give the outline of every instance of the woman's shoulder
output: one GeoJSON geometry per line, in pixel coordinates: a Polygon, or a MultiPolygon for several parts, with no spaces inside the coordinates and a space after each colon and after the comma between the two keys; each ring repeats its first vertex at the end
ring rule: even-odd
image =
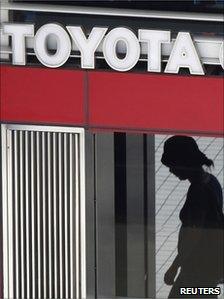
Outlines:
{"type": "Polygon", "coordinates": [[[198,202],[199,201],[203,201],[204,205],[212,200],[213,204],[215,200],[215,202],[220,205],[222,205],[223,200],[223,196],[222,189],[221,185],[217,178],[212,174],[210,173],[206,173],[206,175],[205,179],[199,182],[191,184],[188,194],[188,198],[198,202]]]}
{"type": "Polygon", "coordinates": [[[208,173],[208,180],[204,182],[204,187],[206,190],[206,191],[214,193],[217,196],[221,196],[222,198],[222,188],[220,183],[216,177],[212,174],[208,173]]]}
{"type": "Polygon", "coordinates": [[[191,184],[189,190],[190,191],[207,191],[209,189],[223,190],[220,183],[216,177],[213,174],[206,172],[203,178],[199,181],[197,181],[191,184]]]}
{"type": "Polygon", "coordinates": [[[222,189],[221,185],[217,178],[212,174],[211,173],[207,173],[209,178],[208,182],[206,183],[209,185],[215,185],[213,186],[218,187],[222,189]]]}

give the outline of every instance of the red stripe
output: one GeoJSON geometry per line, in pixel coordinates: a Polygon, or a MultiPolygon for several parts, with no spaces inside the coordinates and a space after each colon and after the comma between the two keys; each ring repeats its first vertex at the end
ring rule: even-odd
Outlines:
{"type": "Polygon", "coordinates": [[[156,74],[145,74],[72,70],[22,67],[2,66],[1,71],[1,121],[6,122],[71,125],[92,128],[133,131],[187,133],[205,135],[220,135],[224,134],[223,113],[223,79],[218,77],[187,76],[156,74]]]}
{"type": "Polygon", "coordinates": [[[50,124],[54,123],[63,124],[70,124],[83,125],[85,121],[84,116],[83,98],[84,82],[84,71],[71,71],[71,70],[35,68],[15,67],[2,66],[1,71],[1,99],[1,117],[2,121],[24,122],[37,123],[43,123],[50,124]]]}
{"type": "Polygon", "coordinates": [[[167,75],[135,74],[92,72],[89,76],[89,87],[90,101],[89,105],[91,126],[103,126],[117,127],[151,129],[165,131],[187,131],[204,133],[208,132],[223,133],[223,82],[222,78],[179,76],[167,75]]]}

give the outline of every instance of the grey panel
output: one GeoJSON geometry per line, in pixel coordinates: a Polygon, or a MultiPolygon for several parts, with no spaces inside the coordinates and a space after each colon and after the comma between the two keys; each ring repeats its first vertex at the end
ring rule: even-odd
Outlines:
{"type": "MultiPolygon", "coordinates": [[[[18,218],[19,212],[19,196],[18,192],[19,188],[18,183],[19,179],[18,164],[18,138],[16,130],[13,135],[14,147],[15,151],[14,152],[14,159],[13,163],[14,171],[14,184],[15,188],[14,193],[14,199],[15,219],[15,223],[14,221],[15,229],[15,257],[16,277],[16,287],[15,296],[19,298],[19,290],[20,268],[19,257],[20,253],[19,246],[19,216],[18,218]]],[[[33,165],[30,167],[33,168],[33,165]]],[[[31,196],[32,196],[33,199],[33,193],[31,196]]],[[[33,251],[32,254],[34,254],[33,251]]],[[[32,186],[33,188],[33,183],[32,186]]],[[[32,226],[33,228],[33,223],[32,226]]]]}
{"type": "Polygon", "coordinates": [[[129,298],[155,298],[155,178],[154,139],[152,136],[140,135],[141,134],[116,135],[115,144],[113,134],[95,134],[95,180],[96,188],[95,192],[97,207],[96,221],[97,283],[97,297],[102,298],[113,298],[117,296],[129,298]],[[116,194],[114,190],[116,182],[116,194]],[[120,201],[124,201],[122,205],[120,201]]]}
{"type": "Polygon", "coordinates": [[[115,233],[114,204],[114,143],[113,134],[98,134],[95,138],[96,183],[97,213],[97,221],[96,228],[97,234],[96,238],[97,244],[97,293],[99,298],[110,298],[115,296],[115,238],[114,231],[115,233]]]}
{"type": "MultiPolygon", "coordinates": [[[[23,198],[24,194],[24,179],[23,181],[24,175],[24,162],[23,164],[24,158],[24,144],[23,139],[24,135],[23,132],[19,132],[19,158],[20,178],[20,206],[19,211],[20,217],[20,235],[19,237],[23,234],[25,230],[25,226],[24,219],[25,218],[24,213],[24,202],[23,198]]],[[[25,295],[25,259],[24,255],[25,249],[24,238],[21,238],[20,243],[20,251],[21,271],[21,282],[20,280],[21,286],[21,296],[24,297],[25,295]]]]}
{"type": "MultiPolygon", "coordinates": [[[[7,206],[8,210],[8,274],[9,284],[11,284],[11,286],[15,286],[14,277],[14,257],[13,250],[14,252],[13,235],[14,231],[13,224],[14,223],[13,218],[13,195],[12,184],[13,186],[12,174],[8,179],[8,188],[7,192],[8,198],[7,206]]],[[[7,153],[8,157],[7,162],[7,168],[8,174],[12,168],[12,159],[13,155],[12,144],[12,132],[7,132],[7,153]]],[[[13,288],[9,286],[9,298],[14,298],[14,294],[15,294],[14,288],[13,288]]]]}
{"type": "Polygon", "coordinates": [[[53,196],[52,195],[52,183],[51,185],[53,175],[52,172],[52,143],[51,141],[52,137],[50,132],[48,132],[47,135],[47,161],[48,165],[47,166],[48,186],[48,245],[49,243],[48,250],[48,255],[49,279],[48,283],[49,291],[49,295],[50,299],[52,297],[53,289],[53,251],[52,228],[53,224],[52,209],[53,206],[52,201],[53,196]]]}
{"type": "Polygon", "coordinates": [[[96,293],[95,284],[95,276],[96,268],[95,261],[96,263],[95,256],[95,228],[94,224],[96,220],[95,217],[95,187],[94,183],[95,179],[94,176],[94,135],[91,133],[85,133],[86,154],[86,212],[86,257],[87,289],[87,298],[90,299],[95,298],[95,291],[96,293]]]}
{"type": "Polygon", "coordinates": [[[155,140],[154,136],[146,136],[145,139],[146,145],[147,157],[145,162],[147,181],[147,187],[146,185],[147,191],[147,222],[146,237],[147,235],[146,243],[148,255],[147,263],[147,298],[155,298],[156,288],[156,282],[155,275],[156,271],[155,250],[155,219],[155,140]]]}
{"type": "Polygon", "coordinates": [[[146,258],[145,249],[144,214],[144,174],[143,163],[144,159],[143,154],[143,135],[132,135],[126,135],[126,170],[127,176],[126,180],[127,184],[127,297],[145,297],[145,260],[146,258]]]}
{"type": "Polygon", "coordinates": [[[68,223],[70,229],[69,233],[70,241],[70,268],[69,266],[70,272],[70,282],[71,298],[78,298],[79,289],[77,286],[77,282],[79,279],[79,262],[77,259],[77,255],[80,253],[76,251],[79,250],[79,244],[76,244],[77,236],[77,232],[78,228],[76,226],[79,219],[78,211],[79,207],[78,206],[79,204],[77,200],[73,200],[77,197],[77,185],[79,184],[77,180],[77,164],[78,162],[76,156],[77,156],[76,141],[76,136],[73,136],[73,134],[69,134],[68,139],[68,146],[69,168],[68,173],[70,179],[69,186],[69,225],[68,223]]]}

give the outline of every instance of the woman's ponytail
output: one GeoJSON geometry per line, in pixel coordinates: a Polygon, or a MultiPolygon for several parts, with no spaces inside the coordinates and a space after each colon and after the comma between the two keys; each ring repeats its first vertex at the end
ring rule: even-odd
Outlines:
{"type": "Polygon", "coordinates": [[[207,158],[207,156],[203,153],[201,151],[201,165],[203,166],[204,165],[210,168],[211,166],[214,167],[214,163],[212,159],[207,158]]]}

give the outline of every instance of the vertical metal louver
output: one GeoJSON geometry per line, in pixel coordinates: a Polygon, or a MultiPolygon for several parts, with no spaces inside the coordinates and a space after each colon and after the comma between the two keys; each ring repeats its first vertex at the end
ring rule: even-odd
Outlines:
{"type": "Polygon", "coordinates": [[[11,126],[2,126],[2,142],[3,182],[3,263],[4,299],[11,298],[15,299],[26,298],[53,298],[57,299],[72,298],[85,298],[85,219],[84,176],[84,155],[83,130],[79,129],[48,127],[11,126]]]}

